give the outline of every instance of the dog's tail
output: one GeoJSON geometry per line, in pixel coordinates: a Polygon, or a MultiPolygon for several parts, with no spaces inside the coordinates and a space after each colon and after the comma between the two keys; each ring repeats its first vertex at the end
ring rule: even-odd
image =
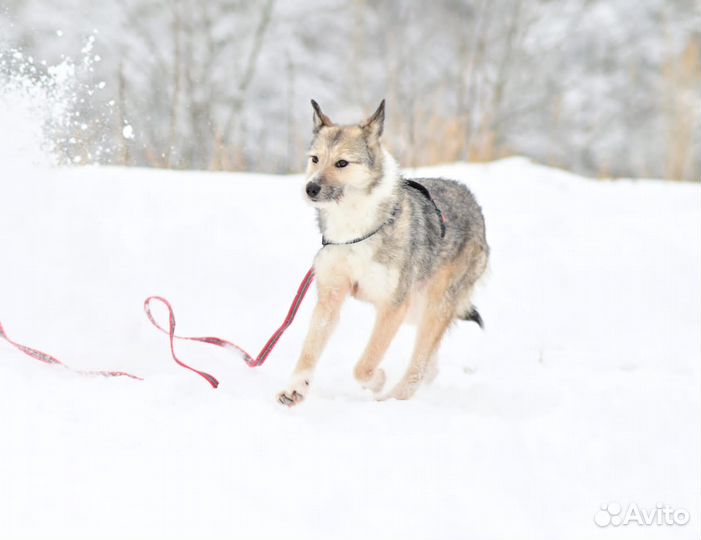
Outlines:
{"type": "Polygon", "coordinates": [[[458,319],[466,321],[470,321],[474,322],[480,326],[480,328],[484,329],[484,323],[482,318],[475,306],[472,306],[467,312],[462,315],[458,316],[458,319]]]}

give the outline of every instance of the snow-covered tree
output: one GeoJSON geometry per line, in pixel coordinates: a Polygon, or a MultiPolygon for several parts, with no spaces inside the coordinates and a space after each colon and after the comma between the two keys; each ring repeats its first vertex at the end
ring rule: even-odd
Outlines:
{"type": "Polygon", "coordinates": [[[699,179],[701,172],[701,14],[696,0],[446,0],[422,2],[347,0],[313,1],[171,0],[6,0],[0,19],[4,48],[18,49],[49,66],[72,56],[85,94],[73,104],[80,121],[67,138],[79,141],[64,148],[71,158],[164,167],[296,171],[300,166],[310,127],[309,98],[317,98],[336,119],[351,121],[369,112],[383,97],[388,99],[387,142],[406,166],[457,160],[486,160],[517,153],[587,174],[699,179]]]}

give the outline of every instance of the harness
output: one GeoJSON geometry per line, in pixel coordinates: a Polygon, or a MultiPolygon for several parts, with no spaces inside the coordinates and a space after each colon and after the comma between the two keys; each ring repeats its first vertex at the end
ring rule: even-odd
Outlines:
{"type": "MultiPolygon", "coordinates": [[[[403,186],[415,189],[420,193],[433,205],[440,224],[441,232],[441,238],[444,238],[446,230],[445,219],[440,209],[432,197],[428,189],[422,184],[413,180],[407,179],[403,179],[403,186]]],[[[358,243],[367,239],[373,236],[385,227],[392,224],[400,213],[400,206],[397,205],[388,219],[374,230],[360,237],[344,242],[332,242],[328,240],[322,235],[322,247],[329,245],[349,245],[358,243]]]]}

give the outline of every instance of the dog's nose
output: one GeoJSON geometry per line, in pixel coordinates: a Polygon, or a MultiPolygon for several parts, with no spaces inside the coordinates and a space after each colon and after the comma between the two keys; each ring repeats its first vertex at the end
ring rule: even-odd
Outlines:
{"type": "Polygon", "coordinates": [[[318,184],[314,182],[309,182],[306,186],[306,191],[307,195],[311,198],[313,198],[317,196],[321,190],[321,186],[318,184]]]}

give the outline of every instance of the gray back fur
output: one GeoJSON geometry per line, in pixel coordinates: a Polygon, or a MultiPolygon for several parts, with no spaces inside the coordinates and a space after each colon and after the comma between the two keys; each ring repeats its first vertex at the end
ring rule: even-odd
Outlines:
{"type": "MultiPolygon", "coordinates": [[[[457,181],[440,178],[411,178],[426,187],[445,220],[445,236],[441,237],[441,227],[435,207],[422,192],[403,184],[396,197],[401,210],[395,226],[383,228],[378,234],[379,238],[375,258],[379,262],[400,268],[401,279],[395,295],[395,302],[402,302],[410,290],[428,278],[442,265],[452,262],[469,247],[475,252],[476,259],[465,268],[464,285],[470,288],[484,272],[489,251],[486,239],[485,225],[481,208],[468,188],[457,181]],[[397,235],[397,229],[404,222],[409,235],[397,235]]],[[[453,294],[459,294],[459,290],[454,290],[453,294]]],[[[463,288],[456,283],[457,289],[463,288]]]]}

